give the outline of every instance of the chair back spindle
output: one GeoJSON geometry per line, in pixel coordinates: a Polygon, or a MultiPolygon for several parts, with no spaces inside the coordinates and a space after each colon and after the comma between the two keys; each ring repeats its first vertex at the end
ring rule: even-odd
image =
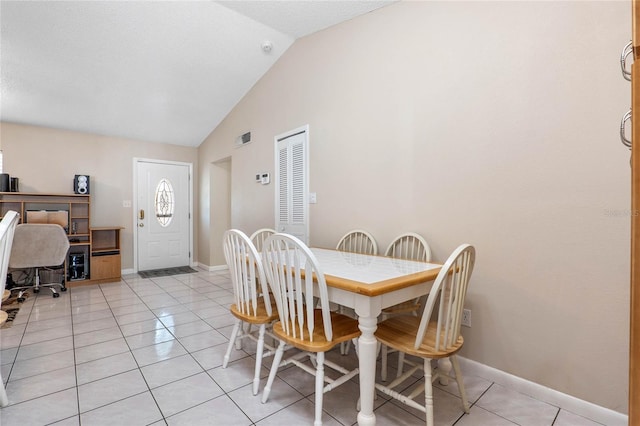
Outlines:
{"type": "Polygon", "coordinates": [[[332,340],[333,336],[326,283],[324,276],[318,265],[317,259],[305,244],[294,236],[283,234],[274,234],[267,239],[263,248],[263,257],[266,276],[275,299],[282,327],[286,334],[294,338],[313,341],[315,325],[315,310],[314,295],[319,298],[322,317],[324,337],[328,341],[332,340]],[[317,284],[317,293],[314,294],[314,278],[317,284]]]}

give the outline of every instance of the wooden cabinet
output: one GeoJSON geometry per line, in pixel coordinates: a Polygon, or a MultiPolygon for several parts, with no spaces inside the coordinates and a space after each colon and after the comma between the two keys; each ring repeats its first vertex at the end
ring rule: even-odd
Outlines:
{"type": "Polygon", "coordinates": [[[91,240],[91,282],[105,282],[116,281],[121,278],[120,231],[122,227],[100,227],[100,228],[90,228],[91,240]]]}
{"type": "Polygon", "coordinates": [[[118,281],[121,276],[121,260],[120,253],[116,255],[104,255],[96,256],[92,255],[91,260],[91,271],[92,269],[91,281],[94,282],[98,281],[103,282],[118,281]]]}
{"type": "Polygon", "coordinates": [[[121,277],[120,234],[121,227],[91,227],[90,208],[90,195],[78,194],[44,194],[9,192],[0,192],[0,217],[11,209],[19,213],[21,223],[35,222],[42,223],[57,223],[64,227],[69,238],[70,246],[65,267],[66,273],[66,281],[70,286],[100,282],[118,281],[121,277]]]}

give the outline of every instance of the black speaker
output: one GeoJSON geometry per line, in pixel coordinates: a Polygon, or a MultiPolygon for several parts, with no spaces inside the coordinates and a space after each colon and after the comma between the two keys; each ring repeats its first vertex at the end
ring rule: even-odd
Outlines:
{"type": "Polygon", "coordinates": [[[19,192],[19,178],[17,177],[10,177],[10,192],[19,192]]]}
{"type": "Polygon", "coordinates": [[[74,182],[74,193],[83,195],[90,194],[90,176],[86,175],[75,175],[74,182]]]}
{"type": "Polygon", "coordinates": [[[0,192],[10,192],[10,175],[5,173],[1,173],[3,174],[0,174],[0,192]]]}

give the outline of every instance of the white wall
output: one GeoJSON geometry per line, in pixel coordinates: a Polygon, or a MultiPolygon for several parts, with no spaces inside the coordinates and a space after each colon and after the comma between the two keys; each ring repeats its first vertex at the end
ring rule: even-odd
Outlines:
{"type": "MultiPolygon", "coordinates": [[[[201,186],[209,186],[210,164],[231,156],[231,226],[250,231],[274,224],[274,185],[256,185],[253,178],[258,171],[273,171],[273,136],[305,124],[310,124],[311,191],[317,193],[318,203],[311,206],[311,245],[331,247],[345,231],[355,227],[371,231],[382,248],[401,231],[415,231],[425,235],[440,262],[460,243],[473,243],[479,252],[467,304],[472,311],[473,327],[465,330],[463,356],[616,411],[627,412],[628,363],[629,225],[630,186],[629,151],[618,142],[617,127],[630,102],[630,86],[620,75],[618,54],[630,37],[630,5],[625,2],[483,2],[401,2],[297,41],[199,148],[201,186]],[[237,150],[232,147],[236,136],[251,130],[253,143],[237,150]]],[[[222,236],[203,227],[201,244],[213,247],[222,236]]],[[[205,190],[201,203],[216,203],[205,190]]]]}

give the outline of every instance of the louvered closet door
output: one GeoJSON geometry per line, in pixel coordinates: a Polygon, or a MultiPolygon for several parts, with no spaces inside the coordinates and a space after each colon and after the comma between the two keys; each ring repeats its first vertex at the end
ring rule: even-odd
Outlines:
{"type": "Polygon", "coordinates": [[[308,245],[308,230],[309,226],[308,213],[308,126],[276,137],[276,177],[275,181],[276,189],[276,231],[294,235],[308,245]]]}

